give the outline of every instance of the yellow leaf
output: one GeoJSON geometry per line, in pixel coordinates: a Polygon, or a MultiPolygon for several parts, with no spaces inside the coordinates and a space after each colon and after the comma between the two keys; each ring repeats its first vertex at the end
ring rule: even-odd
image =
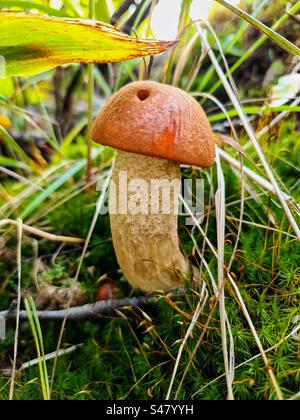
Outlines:
{"type": "Polygon", "coordinates": [[[175,44],[174,40],[170,42],[150,40],[139,40],[128,36],[120,32],[110,25],[95,21],[76,19],[69,19],[49,17],[43,15],[0,11],[0,56],[4,57],[6,64],[6,76],[20,76],[36,74],[48,70],[57,66],[72,63],[93,63],[122,61],[162,53],[175,44]]]}

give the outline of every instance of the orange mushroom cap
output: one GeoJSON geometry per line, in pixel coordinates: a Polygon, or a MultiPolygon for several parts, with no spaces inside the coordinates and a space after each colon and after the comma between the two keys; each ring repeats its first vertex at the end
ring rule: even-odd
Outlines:
{"type": "Polygon", "coordinates": [[[208,167],[213,164],[215,156],[215,149],[211,127],[203,110],[196,100],[180,89],[171,86],[149,81],[133,82],[124,87],[111,98],[103,108],[94,122],[91,135],[92,139],[98,143],[128,152],[175,161],[181,163],[203,167],[208,167]]]}

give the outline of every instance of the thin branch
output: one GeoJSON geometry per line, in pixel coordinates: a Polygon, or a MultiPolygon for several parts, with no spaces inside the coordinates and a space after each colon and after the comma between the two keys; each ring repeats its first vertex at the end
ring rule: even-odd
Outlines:
{"type": "MultiPolygon", "coordinates": [[[[51,234],[47,232],[45,232],[39,229],[23,224],[22,225],[23,230],[27,232],[36,236],[44,238],[51,241],[70,243],[79,244],[84,242],[84,240],[80,238],[74,237],[69,237],[51,234]]],[[[16,221],[11,219],[5,219],[0,221],[0,227],[7,225],[19,226],[19,222],[16,221]]]]}
{"type": "MultiPolygon", "coordinates": [[[[66,356],[67,355],[82,347],[84,345],[81,343],[76,345],[75,345],[65,349],[60,349],[57,353],[56,351],[45,355],[44,358],[45,361],[48,361],[53,360],[58,354],[58,357],[66,356]]],[[[18,373],[19,373],[24,370],[30,368],[39,364],[40,360],[41,359],[37,358],[32,360],[31,360],[22,364],[18,369],[18,373]]],[[[11,376],[12,370],[12,369],[7,368],[5,369],[1,369],[1,373],[5,376],[11,376]]]]}
{"type": "MultiPolygon", "coordinates": [[[[115,317],[118,316],[117,310],[128,307],[138,308],[149,303],[150,296],[142,296],[140,297],[128,298],[117,300],[100,301],[93,304],[89,304],[77,307],[73,307],[68,309],[53,311],[37,311],[37,314],[40,321],[62,321],[66,318],[72,321],[97,319],[103,317],[111,316],[115,317]]],[[[16,319],[17,315],[17,311],[15,309],[0,312],[0,317],[4,318],[7,321],[16,319]]],[[[28,316],[26,310],[20,310],[19,317],[20,321],[28,321],[28,316]]]]}

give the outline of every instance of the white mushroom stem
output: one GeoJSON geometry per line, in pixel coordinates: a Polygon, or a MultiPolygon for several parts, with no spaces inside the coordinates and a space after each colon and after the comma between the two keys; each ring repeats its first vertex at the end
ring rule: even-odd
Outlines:
{"type": "Polygon", "coordinates": [[[109,207],[113,242],[118,262],[125,276],[131,285],[144,291],[163,290],[176,287],[180,284],[182,278],[189,270],[188,262],[180,250],[178,234],[178,197],[181,179],[179,164],[171,161],[118,151],[115,161],[110,188],[109,207]]]}

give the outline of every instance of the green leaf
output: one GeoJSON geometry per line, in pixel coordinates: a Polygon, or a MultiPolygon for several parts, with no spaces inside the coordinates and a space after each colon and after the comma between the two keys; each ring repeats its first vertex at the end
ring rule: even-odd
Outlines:
{"type": "Polygon", "coordinates": [[[107,4],[107,0],[96,0],[95,3],[95,18],[103,22],[109,23],[110,21],[110,16],[109,9],[107,4]]]}
{"type": "Polygon", "coordinates": [[[288,52],[295,55],[300,56],[300,49],[295,45],[276,32],[259,21],[239,8],[230,4],[224,0],[215,0],[220,4],[226,8],[230,10],[254,26],[281,47],[288,52]]]}
{"type": "Polygon", "coordinates": [[[93,63],[122,61],[140,57],[158,54],[165,51],[176,43],[170,42],[147,40],[139,40],[130,37],[118,31],[113,27],[104,23],[87,20],[73,19],[51,18],[46,16],[11,12],[0,12],[0,53],[6,60],[6,76],[20,76],[36,74],[64,64],[75,63],[93,63]]]}
{"type": "Polygon", "coordinates": [[[51,16],[62,17],[72,17],[64,10],[59,10],[37,3],[33,1],[23,0],[0,0],[0,8],[18,8],[26,10],[37,10],[42,12],[51,16]]]}

